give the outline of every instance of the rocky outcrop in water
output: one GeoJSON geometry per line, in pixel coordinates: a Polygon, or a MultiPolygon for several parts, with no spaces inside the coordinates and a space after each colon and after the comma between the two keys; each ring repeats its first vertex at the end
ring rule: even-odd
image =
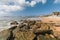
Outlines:
{"type": "MultiPolygon", "coordinates": [[[[60,40],[60,39],[58,39],[58,38],[54,36],[54,33],[52,29],[51,28],[53,25],[50,23],[43,23],[40,21],[29,21],[25,20],[24,22],[23,20],[23,23],[17,25],[19,26],[16,25],[8,29],[1,32],[0,33],[0,40],[56,40],[60,40]]],[[[12,23],[10,23],[14,25],[14,23],[18,23],[16,21],[12,23]]]]}

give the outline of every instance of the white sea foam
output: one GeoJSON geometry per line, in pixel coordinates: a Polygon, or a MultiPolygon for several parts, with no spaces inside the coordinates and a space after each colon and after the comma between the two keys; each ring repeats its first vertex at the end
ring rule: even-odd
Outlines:
{"type": "Polygon", "coordinates": [[[13,21],[20,21],[20,20],[25,18],[17,17],[0,17],[0,31],[13,27],[9,24],[13,21]]]}

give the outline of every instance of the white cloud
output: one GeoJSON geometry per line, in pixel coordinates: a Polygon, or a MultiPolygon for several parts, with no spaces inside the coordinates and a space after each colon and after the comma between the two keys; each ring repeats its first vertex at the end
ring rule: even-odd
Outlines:
{"type": "Polygon", "coordinates": [[[33,0],[37,2],[37,3],[42,2],[44,4],[45,4],[47,0],[33,0]]]}
{"type": "Polygon", "coordinates": [[[24,0],[17,0],[19,1],[15,0],[0,0],[0,10],[7,11],[11,11],[9,12],[13,11],[22,10],[26,7],[24,6],[31,6],[32,7],[38,3],[41,2],[44,4],[46,3],[46,0],[32,0],[31,2],[24,0]],[[10,2],[13,2],[15,4],[13,5],[9,5],[10,2]]]}
{"type": "Polygon", "coordinates": [[[20,11],[24,9],[25,8],[19,7],[21,6],[13,5],[14,6],[10,5],[0,5],[0,16],[8,15],[12,14],[10,13],[18,10],[20,10],[20,11]]]}
{"type": "Polygon", "coordinates": [[[25,0],[17,0],[19,1],[15,0],[14,1],[14,3],[20,5],[21,6],[25,4],[26,4],[25,0]]]}
{"type": "Polygon", "coordinates": [[[35,1],[31,1],[30,5],[33,7],[36,3],[35,1]]]}
{"type": "Polygon", "coordinates": [[[32,0],[30,4],[31,8],[32,7],[35,5],[40,2],[43,4],[45,4],[47,0],[32,0]]]}
{"type": "Polygon", "coordinates": [[[42,4],[45,4],[46,2],[46,0],[32,0],[31,2],[24,0],[0,0],[0,14],[4,14],[9,12],[9,13],[13,11],[13,12],[18,10],[22,11],[21,10],[25,9],[26,6],[29,6],[34,7],[37,3],[42,2],[42,4]],[[10,3],[15,3],[12,5],[10,5],[10,3]]]}
{"type": "Polygon", "coordinates": [[[9,12],[13,11],[22,10],[23,8],[19,6],[15,5],[11,6],[13,5],[0,5],[0,11],[5,11],[9,12]]]}
{"type": "Polygon", "coordinates": [[[15,4],[13,5],[9,5],[9,2],[15,2],[11,0],[0,0],[0,16],[3,15],[1,16],[9,14],[12,12],[16,12],[14,11],[20,10],[20,11],[24,9],[24,7],[20,5],[15,4]]]}
{"type": "Polygon", "coordinates": [[[47,0],[42,0],[42,3],[45,4],[47,0]]]}
{"type": "Polygon", "coordinates": [[[16,1],[18,0],[14,0],[15,4],[17,4],[21,6],[26,6],[24,5],[28,6],[28,5],[32,7],[38,3],[41,2],[43,4],[45,4],[47,0],[32,0],[31,2],[24,0],[20,0],[16,1]]]}
{"type": "Polygon", "coordinates": [[[60,0],[55,0],[54,3],[60,3],[60,0]]]}
{"type": "Polygon", "coordinates": [[[30,2],[25,2],[25,0],[17,0],[19,1],[15,0],[0,0],[0,11],[7,11],[8,12],[20,10],[20,11],[23,10],[25,5],[29,3],[30,2]],[[13,5],[8,4],[10,3],[13,2],[15,4],[13,5]]]}

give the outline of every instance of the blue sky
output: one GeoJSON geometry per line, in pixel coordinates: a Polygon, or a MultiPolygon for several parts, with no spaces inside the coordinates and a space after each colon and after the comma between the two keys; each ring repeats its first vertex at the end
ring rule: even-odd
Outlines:
{"type": "Polygon", "coordinates": [[[35,16],[44,15],[51,14],[53,12],[60,12],[60,0],[17,0],[19,1],[15,0],[0,0],[0,16],[35,16]]]}

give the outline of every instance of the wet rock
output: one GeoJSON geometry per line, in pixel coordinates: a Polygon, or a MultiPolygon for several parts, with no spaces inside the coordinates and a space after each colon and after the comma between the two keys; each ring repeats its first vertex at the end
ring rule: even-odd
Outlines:
{"type": "Polygon", "coordinates": [[[51,30],[40,30],[33,32],[37,35],[45,35],[46,33],[49,34],[53,34],[53,31],[51,30]]]}
{"type": "Polygon", "coordinates": [[[14,40],[13,32],[11,30],[10,32],[10,36],[6,39],[9,40],[14,40]]]}
{"type": "Polygon", "coordinates": [[[52,29],[49,29],[53,26],[51,24],[45,23],[41,23],[41,20],[40,22],[38,21],[26,21],[26,19],[23,23],[19,24],[15,21],[11,23],[11,25],[15,25],[5,31],[1,32],[0,35],[0,40],[58,40],[58,38],[54,38],[56,37],[52,34],[54,34],[52,29]],[[18,25],[18,26],[17,27],[17,25],[18,25]],[[30,31],[30,29],[31,29],[31,30],[30,31]]]}
{"type": "Polygon", "coordinates": [[[18,25],[18,22],[16,21],[14,21],[9,24],[11,25],[18,25]]]}
{"type": "Polygon", "coordinates": [[[12,26],[14,27],[12,27],[8,29],[12,31],[16,28],[18,27],[16,26],[12,26]]]}

